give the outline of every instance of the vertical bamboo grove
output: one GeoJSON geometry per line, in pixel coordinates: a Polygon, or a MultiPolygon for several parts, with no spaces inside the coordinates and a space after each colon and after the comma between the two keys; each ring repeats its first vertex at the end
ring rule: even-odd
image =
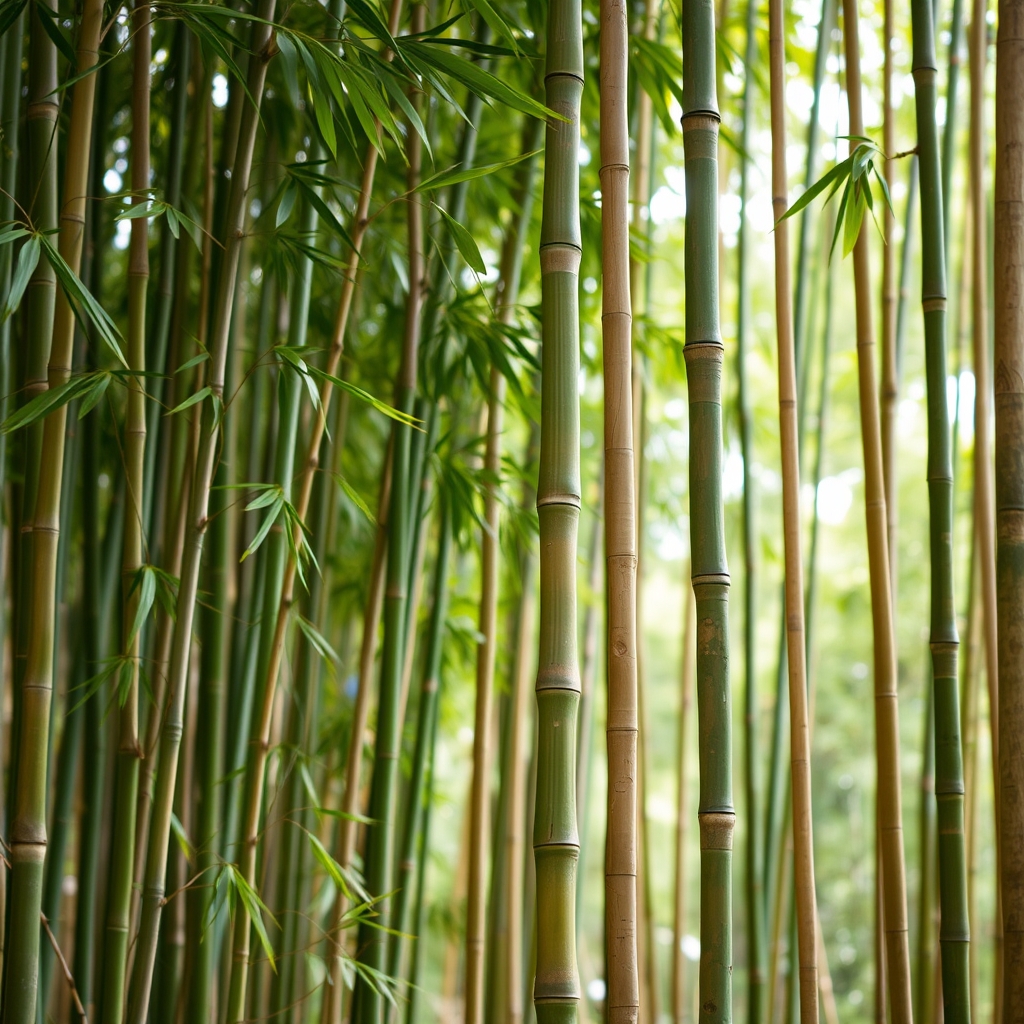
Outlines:
{"type": "Polygon", "coordinates": [[[964,789],[957,662],[958,640],[953,589],[953,469],[946,387],[946,285],[941,164],[935,114],[937,74],[931,0],[912,0],[913,74],[915,85],[922,225],[922,302],[924,315],[928,421],[928,472],[931,574],[931,621],[930,640],[934,694],[935,762],[941,920],[940,935],[943,1004],[948,1024],[970,1024],[969,962],[969,929],[965,858],[964,815],[964,789]]]}
{"type": "Polygon", "coordinates": [[[718,139],[720,119],[716,90],[716,48],[713,6],[694,0],[682,0],[683,77],[683,130],[686,202],[684,266],[685,282],[685,348],[690,425],[689,477],[691,572],[697,620],[696,671],[700,779],[698,817],[700,833],[700,934],[699,1003],[701,1024],[732,1019],[732,853],[735,818],[732,795],[731,709],[728,654],[728,600],[730,580],[726,558],[722,487],[722,422],[721,381],[724,350],[719,329],[718,274],[718,139]]]}
{"type": "Polygon", "coordinates": [[[581,0],[552,0],[548,13],[545,88],[547,106],[565,120],[551,119],[547,126],[540,253],[542,300],[542,380],[540,460],[537,500],[540,535],[540,628],[537,685],[537,781],[533,840],[536,868],[536,966],[534,998],[538,1024],[575,1024],[580,996],[576,959],[575,898],[579,852],[575,791],[576,742],[580,687],[577,642],[576,559],[581,498],[580,459],[578,275],[582,250],[579,210],[580,105],[583,87],[583,40],[581,0]]]}

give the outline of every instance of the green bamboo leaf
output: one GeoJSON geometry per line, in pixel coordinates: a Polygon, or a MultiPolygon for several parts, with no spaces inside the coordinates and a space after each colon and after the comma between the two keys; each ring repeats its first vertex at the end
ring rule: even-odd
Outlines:
{"type": "Polygon", "coordinates": [[[863,190],[854,187],[852,204],[848,205],[845,218],[843,253],[844,258],[851,252],[859,236],[863,221],[864,214],[867,206],[863,190]]]}
{"type": "Polygon", "coordinates": [[[486,274],[486,266],[471,233],[462,225],[455,220],[441,207],[435,203],[431,203],[441,214],[452,233],[453,238],[460,254],[473,271],[481,275],[486,274]]]}
{"type": "Polygon", "coordinates": [[[3,229],[0,233],[0,247],[7,244],[12,243],[18,239],[32,233],[21,224],[15,223],[3,229]]]}
{"type": "Polygon", "coordinates": [[[309,366],[309,373],[320,381],[328,380],[336,387],[365,402],[384,415],[398,422],[415,427],[420,427],[420,421],[410,414],[397,409],[377,398],[368,392],[349,382],[325,372],[314,366],[309,366]]]}
{"type": "Polygon", "coordinates": [[[300,614],[297,618],[299,627],[303,634],[311,645],[327,664],[336,665],[340,660],[338,655],[330,644],[309,620],[300,614]]]}
{"type": "Polygon", "coordinates": [[[250,544],[240,557],[240,562],[244,562],[247,558],[258,550],[269,533],[285,504],[284,497],[278,493],[270,504],[270,509],[260,525],[250,544]]]}
{"type": "Polygon", "coordinates": [[[212,395],[211,387],[205,386],[199,390],[168,412],[167,415],[172,415],[185,410],[201,402],[212,395]]]}
{"type": "Polygon", "coordinates": [[[60,408],[98,385],[99,372],[74,377],[55,388],[50,388],[36,396],[4,421],[1,428],[4,433],[10,433],[42,420],[52,412],[60,408]]]}
{"type": "Polygon", "coordinates": [[[65,58],[73,69],[76,64],[76,54],[74,48],[58,26],[59,12],[50,8],[47,4],[34,0],[39,22],[50,39],[65,58]]]}
{"type": "Polygon", "coordinates": [[[172,812],[170,824],[172,832],[182,854],[191,865],[195,860],[195,850],[182,824],[177,815],[172,812]]]}
{"type": "Polygon", "coordinates": [[[542,151],[538,150],[519,155],[507,160],[461,170],[456,170],[457,165],[435,174],[422,181],[415,191],[419,192],[440,190],[456,184],[481,178],[516,165],[537,155],[542,151]]]}
{"type": "Polygon", "coordinates": [[[280,228],[288,219],[292,212],[297,196],[297,189],[291,180],[284,187],[275,217],[275,227],[280,228]]]}
{"type": "Polygon", "coordinates": [[[395,53],[400,49],[389,29],[385,19],[378,8],[366,0],[353,0],[346,5],[363,26],[395,53]]]}
{"type": "Polygon", "coordinates": [[[0,310],[0,323],[4,322],[19,306],[28,283],[37,266],[40,254],[40,237],[33,234],[20,249],[18,260],[11,282],[10,289],[2,310],[0,310]]]}
{"type": "Polygon", "coordinates": [[[519,51],[516,39],[507,23],[490,3],[486,0],[468,0],[471,5],[496,35],[505,38],[509,43],[514,54],[518,55],[519,51]]]}
{"type": "Polygon", "coordinates": [[[410,102],[407,95],[396,81],[389,75],[384,75],[379,79],[395,103],[396,102],[414,128],[422,142],[430,160],[433,161],[433,154],[428,134],[417,110],[410,102]]]}
{"type": "Polygon", "coordinates": [[[199,353],[185,362],[174,371],[175,375],[185,371],[208,360],[210,356],[208,351],[204,350],[199,353]]]}
{"type": "Polygon", "coordinates": [[[273,948],[263,919],[264,913],[276,927],[277,923],[274,917],[238,868],[234,865],[229,865],[235,889],[255,930],[272,969],[276,973],[276,963],[273,948]]]}
{"type": "Polygon", "coordinates": [[[261,488],[261,493],[246,505],[244,511],[251,511],[260,509],[270,505],[281,495],[281,490],[280,485],[274,484],[268,484],[266,485],[239,485],[247,488],[251,486],[261,488]]]}
{"type": "Polygon", "coordinates": [[[129,596],[139,588],[139,598],[134,618],[126,646],[130,647],[142,628],[155,602],[157,585],[156,576],[151,566],[143,565],[136,573],[129,592],[129,596]]]}
{"type": "Polygon", "coordinates": [[[26,6],[27,0],[13,0],[13,2],[6,2],[0,5],[0,37],[2,37],[18,18],[26,6]]]}
{"type": "Polygon", "coordinates": [[[68,265],[45,236],[40,234],[38,237],[77,316],[82,319],[96,331],[122,365],[129,368],[121,348],[122,337],[114,322],[72,269],[68,265]]]}
{"type": "Polygon", "coordinates": [[[335,473],[331,473],[332,477],[352,503],[358,508],[373,526],[377,526],[377,521],[367,504],[360,494],[355,490],[341,474],[335,473]]]}
{"type": "Polygon", "coordinates": [[[476,63],[456,55],[430,41],[404,43],[406,50],[418,56],[424,61],[477,93],[491,97],[519,111],[541,119],[567,120],[564,116],[549,109],[524,92],[505,83],[476,63]]]}
{"type": "Polygon", "coordinates": [[[845,213],[847,208],[852,187],[852,184],[848,178],[844,189],[837,215],[829,255],[830,262],[834,251],[836,243],[843,228],[845,217],[845,213]]]}
{"type": "Polygon", "coordinates": [[[105,393],[113,377],[109,374],[101,371],[97,376],[95,386],[82,392],[78,415],[78,419],[82,420],[98,403],[105,393]]]}
{"type": "Polygon", "coordinates": [[[341,868],[316,836],[308,830],[306,832],[315,858],[336,885],[345,895],[347,899],[352,899],[341,868]]]}
{"type": "Polygon", "coordinates": [[[802,211],[826,188],[830,185],[840,183],[848,177],[852,164],[851,157],[837,164],[804,192],[787,210],[779,220],[784,220],[802,211]]]}

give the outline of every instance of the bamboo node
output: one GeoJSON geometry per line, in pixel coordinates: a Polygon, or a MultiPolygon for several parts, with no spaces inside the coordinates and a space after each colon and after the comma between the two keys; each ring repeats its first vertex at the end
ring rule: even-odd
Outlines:
{"type": "Polygon", "coordinates": [[[735,812],[705,812],[698,815],[700,834],[700,850],[714,850],[731,851],[733,847],[733,837],[735,825],[735,812]]]}
{"type": "Polygon", "coordinates": [[[945,297],[930,297],[922,300],[922,307],[924,313],[939,311],[945,311],[947,307],[947,301],[945,297]]]}
{"type": "Polygon", "coordinates": [[[581,249],[575,245],[558,242],[545,245],[540,248],[540,261],[542,274],[563,272],[573,274],[578,274],[582,255],[581,249]]]}

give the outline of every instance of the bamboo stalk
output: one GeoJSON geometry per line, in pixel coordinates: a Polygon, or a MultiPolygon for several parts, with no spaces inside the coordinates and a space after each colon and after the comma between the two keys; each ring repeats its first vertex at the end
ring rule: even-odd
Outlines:
{"type": "MultiPolygon", "coordinates": [[[[7,947],[5,951],[4,1020],[10,1024],[29,1024],[35,1019],[40,945],[39,921],[47,840],[46,819],[50,718],[53,686],[57,569],[66,413],[65,405],[45,419],[38,468],[39,478],[32,521],[31,564],[24,569],[31,582],[31,602],[27,609],[28,648],[21,693],[16,761],[17,781],[10,829],[11,893],[7,947]]],[[[88,74],[76,82],[68,139],[68,150],[58,246],[60,254],[76,273],[81,265],[96,77],[88,74]]],[[[53,95],[42,91],[56,75],[54,52],[35,39],[41,14],[32,9],[33,56],[40,64],[31,71],[29,116],[33,156],[41,149],[56,163],[56,106],[53,95]]],[[[52,267],[48,279],[37,270],[36,302],[48,306],[54,323],[47,386],[56,388],[69,379],[76,322],[68,299],[62,292],[54,307],[52,267]]],[[[103,4],[93,0],[82,8],[76,62],[82,72],[97,63],[103,4]]],[[[38,308],[28,325],[42,331],[48,326],[46,311],[38,308]]],[[[46,175],[35,180],[45,191],[49,183],[46,175]]]]}
{"type": "Polygon", "coordinates": [[[799,959],[800,1018],[802,1024],[816,1024],[818,1017],[818,976],[816,934],[817,909],[814,878],[813,832],[810,763],[810,740],[804,624],[804,594],[801,556],[800,483],[796,365],[793,332],[788,223],[783,217],[788,206],[784,85],[785,39],[783,0],[769,0],[769,28],[773,206],[776,222],[774,233],[778,356],[780,438],[782,455],[785,585],[790,718],[790,764],[794,858],[794,890],[799,959]]]}
{"type": "Polygon", "coordinates": [[[697,610],[696,676],[699,726],[701,886],[700,934],[701,950],[699,990],[700,1022],[725,1019],[732,1013],[732,851],[735,822],[731,782],[732,761],[728,659],[728,606],[729,578],[725,554],[722,491],[721,375],[723,352],[718,319],[717,149],[720,118],[715,87],[716,49],[712,7],[689,0],[684,0],[682,12],[683,66],[683,134],[686,174],[685,315],[687,382],[689,398],[691,451],[700,454],[689,461],[692,581],[697,610]]]}
{"type": "Polygon", "coordinates": [[[1024,788],[1020,781],[1024,776],[1024,664],[1020,656],[1024,635],[1024,487],[1022,448],[1024,438],[1024,313],[1017,298],[1024,287],[1024,202],[1021,151],[1024,146],[1024,112],[1019,101],[1024,89],[1024,21],[1019,10],[1005,0],[999,0],[998,13],[996,100],[994,255],[996,559],[999,702],[998,715],[1000,885],[1002,894],[1004,950],[1002,1013],[1006,1024],[1024,1021],[1024,788]]]}
{"type": "Polygon", "coordinates": [[[606,1019],[610,1024],[636,1021],[640,1002],[637,950],[637,767],[638,719],[637,698],[636,527],[631,369],[632,355],[629,246],[629,156],[627,114],[627,15],[624,0],[602,0],[600,53],[602,230],[605,471],[604,505],[605,531],[607,721],[607,834],[605,855],[606,1019]]]}
{"type": "Polygon", "coordinates": [[[946,388],[946,290],[941,169],[935,111],[937,74],[930,0],[916,0],[912,5],[914,48],[913,70],[916,102],[921,200],[922,259],[922,303],[924,312],[928,411],[928,477],[932,584],[931,589],[931,645],[935,699],[936,781],[941,918],[940,939],[945,1017],[951,1024],[970,1021],[969,962],[970,923],[967,916],[964,835],[964,790],[957,669],[958,640],[952,578],[953,470],[946,388]]]}
{"type": "Polygon", "coordinates": [[[167,854],[185,707],[193,623],[202,553],[207,529],[211,488],[219,455],[218,404],[222,403],[237,280],[244,235],[246,200],[263,89],[268,64],[274,53],[271,26],[276,0],[261,0],[258,10],[259,21],[253,23],[247,90],[253,101],[244,105],[225,212],[224,248],[211,326],[207,382],[212,398],[203,403],[182,566],[167,682],[168,706],[161,733],[160,748],[161,765],[150,828],[145,887],[129,1010],[130,1018],[136,1022],[146,1018],[153,977],[166,879],[167,854]]]}
{"type": "MultiPolygon", "coordinates": [[[[905,870],[903,852],[896,656],[888,552],[886,512],[871,307],[868,232],[862,226],[854,250],[858,368],[862,442],[865,468],[865,497],[874,653],[876,750],[883,871],[887,978],[893,1024],[910,1024],[913,1016],[911,1007],[905,870]]],[[[864,134],[861,108],[860,57],[857,7],[848,0],[843,3],[847,88],[851,135],[864,134]]]]}
{"type": "Polygon", "coordinates": [[[576,552],[581,493],[578,378],[579,348],[578,276],[581,254],[578,155],[584,67],[580,0],[553,0],[548,12],[545,88],[547,106],[567,119],[548,123],[545,144],[545,168],[540,253],[542,300],[542,377],[540,463],[537,502],[540,531],[540,637],[536,693],[538,722],[537,783],[533,836],[536,871],[536,931],[537,951],[534,998],[538,1024],[576,1024],[580,999],[575,940],[575,892],[579,845],[576,817],[574,768],[580,686],[577,656],[576,552]]]}
{"type": "Polygon", "coordinates": [[[689,588],[684,593],[685,606],[681,676],[677,763],[677,804],[672,972],[671,979],[673,1024],[683,1024],[688,1017],[685,981],[686,959],[683,950],[683,940],[686,934],[687,902],[686,848],[689,829],[688,773],[687,768],[688,749],[686,740],[694,687],[696,631],[695,606],[689,588]]]}
{"type": "MultiPolygon", "coordinates": [[[[881,421],[883,468],[886,502],[888,547],[890,555],[890,584],[892,589],[894,614],[897,604],[897,529],[898,515],[896,458],[897,454],[896,420],[898,396],[898,378],[896,332],[897,328],[896,249],[894,243],[894,214],[887,204],[882,204],[881,219],[883,242],[882,299],[881,335],[882,339],[882,370],[881,421]]],[[[884,0],[883,131],[884,177],[891,195],[895,182],[895,117],[893,107],[893,0],[884,0]]]]}
{"type": "MultiPolygon", "coordinates": [[[[765,1019],[766,999],[764,856],[762,847],[758,769],[757,621],[758,542],[755,512],[757,501],[753,473],[753,425],[748,374],[751,291],[749,280],[749,219],[747,213],[750,161],[742,158],[740,168],[740,223],[737,242],[737,399],[743,471],[742,511],[744,611],[744,782],[747,819],[745,833],[745,863],[748,999],[748,1022],[759,1024],[765,1019]]],[[[755,80],[753,75],[745,75],[740,149],[749,153],[754,112],[753,99],[755,80]]],[[[745,61],[748,67],[755,66],[757,58],[757,0],[747,0],[745,61]]]]}
{"type": "MultiPolygon", "coordinates": [[[[974,515],[980,582],[982,628],[994,786],[993,792],[998,794],[999,684],[995,543],[995,515],[993,503],[992,443],[991,434],[991,371],[989,362],[988,211],[986,184],[986,154],[985,77],[988,51],[987,0],[973,0],[969,46],[971,108],[969,154],[970,201],[972,213],[972,314],[973,368],[975,381],[973,474],[974,478],[974,515]]],[[[999,799],[995,803],[996,903],[994,929],[994,1023],[999,1024],[1002,1018],[1002,928],[999,799]]]]}

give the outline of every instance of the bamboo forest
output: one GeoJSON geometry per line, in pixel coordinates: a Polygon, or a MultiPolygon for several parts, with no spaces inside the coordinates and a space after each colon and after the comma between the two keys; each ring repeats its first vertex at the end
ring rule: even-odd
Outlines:
{"type": "Polygon", "coordinates": [[[1009,0],[0,0],[0,1024],[1024,1024],[1024,2],[1009,0]]]}

